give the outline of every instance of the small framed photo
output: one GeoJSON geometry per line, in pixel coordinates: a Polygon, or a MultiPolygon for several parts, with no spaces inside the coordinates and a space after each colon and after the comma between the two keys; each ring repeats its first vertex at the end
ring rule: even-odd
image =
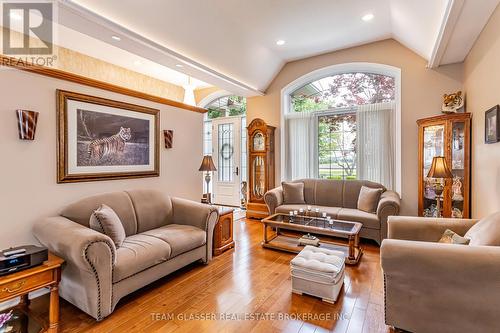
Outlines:
{"type": "Polygon", "coordinates": [[[496,143],[500,141],[500,116],[499,111],[500,107],[498,105],[485,112],[485,142],[488,144],[496,143]]]}

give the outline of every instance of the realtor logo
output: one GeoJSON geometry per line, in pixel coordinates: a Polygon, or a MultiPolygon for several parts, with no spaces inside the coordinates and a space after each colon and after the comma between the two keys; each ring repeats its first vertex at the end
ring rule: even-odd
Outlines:
{"type": "Polygon", "coordinates": [[[3,54],[8,55],[49,55],[53,54],[54,23],[54,5],[52,2],[42,1],[37,2],[36,0],[31,2],[2,2],[3,42],[3,54]]]}

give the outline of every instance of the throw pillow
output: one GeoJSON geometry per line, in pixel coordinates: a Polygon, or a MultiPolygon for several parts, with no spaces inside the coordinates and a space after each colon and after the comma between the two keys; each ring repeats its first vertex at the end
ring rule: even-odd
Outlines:
{"type": "Polygon", "coordinates": [[[106,205],[102,204],[98,209],[93,212],[90,218],[89,224],[91,229],[95,230],[106,235],[110,237],[115,244],[117,248],[121,246],[126,236],[125,231],[120,219],[113,209],[106,205]]]}
{"type": "Polygon", "coordinates": [[[446,229],[439,241],[439,243],[447,243],[451,244],[468,245],[470,241],[471,240],[461,236],[449,229],[446,229]]]}
{"type": "Polygon", "coordinates": [[[470,239],[469,245],[478,246],[500,246],[500,212],[497,212],[479,221],[468,230],[464,237],[470,239]]]}
{"type": "Polygon", "coordinates": [[[304,183],[301,182],[293,183],[286,182],[282,182],[283,193],[284,201],[285,204],[305,204],[304,193],[304,183]]]}
{"type": "Polygon", "coordinates": [[[362,186],[359,194],[357,206],[358,209],[369,213],[375,213],[383,190],[382,188],[371,188],[366,186],[362,186]]]}

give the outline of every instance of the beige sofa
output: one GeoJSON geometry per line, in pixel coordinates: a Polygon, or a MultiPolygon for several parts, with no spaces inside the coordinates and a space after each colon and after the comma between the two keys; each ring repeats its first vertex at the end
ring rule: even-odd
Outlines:
{"type": "Polygon", "coordinates": [[[462,236],[478,221],[461,219],[441,219],[410,217],[391,217],[388,224],[389,238],[383,241],[381,248],[381,263],[384,275],[385,287],[385,324],[413,332],[500,332],[499,316],[500,300],[500,246],[481,246],[448,244],[438,243],[445,230],[450,229],[462,236]]]}
{"type": "Polygon", "coordinates": [[[310,179],[295,180],[294,182],[304,182],[304,194],[305,204],[287,204],[283,202],[283,189],[279,187],[269,191],[265,194],[264,199],[268,207],[270,214],[279,213],[288,213],[293,210],[297,210],[311,205],[313,209],[318,207],[323,212],[327,212],[331,217],[335,219],[359,222],[364,225],[360,233],[361,237],[375,240],[379,245],[383,239],[387,237],[387,220],[388,216],[399,214],[400,204],[400,197],[396,192],[388,190],[382,185],[377,183],[359,180],[344,180],[310,179]],[[368,213],[357,209],[357,204],[360,190],[362,186],[384,189],[379,202],[376,213],[368,213]]]}
{"type": "Polygon", "coordinates": [[[199,260],[208,263],[211,259],[213,230],[218,217],[218,211],[210,206],[178,198],[171,198],[159,192],[148,190],[134,190],[101,194],[83,199],[64,208],[59,216],[46,218],[36,223],[34,227],[34,236],[52,252],[65,259],[60,286],[60,296],[98,320],[102,319],[112,313],[119,300],[126,295],[182,267],[199,260]],[[89,219],[93,211],[102,204],[108,205],[117,213],[124,227],[127,236],[122,246],[116,248],[112,240],[107,236],[89,228],[89,219]]]}

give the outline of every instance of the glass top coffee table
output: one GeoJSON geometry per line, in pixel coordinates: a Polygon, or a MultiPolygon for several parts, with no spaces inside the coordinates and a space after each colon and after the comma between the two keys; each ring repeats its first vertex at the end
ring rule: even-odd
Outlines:
{"type": "Polygon", "coordinates": [[[346,264],[357,264],[362,254],[362,250],[359,244],[359,233],[362,227],[362,223],[337,220],[327,220],[326,218],[303,216],[290,216],[286,214],[277,213],[260,221],[263,223],[263,239],[262,246],[265,248],[277,249],[295,253],[299,253],[304,247],[298,244],[300,236],[289,235],[282,232],[288,230],[300,234],[310,234],[318,236],[327,236],[347,239],[347,244],[324,240],[320,239],[320,247],[343,251],[346,255],[346,264]]]}

